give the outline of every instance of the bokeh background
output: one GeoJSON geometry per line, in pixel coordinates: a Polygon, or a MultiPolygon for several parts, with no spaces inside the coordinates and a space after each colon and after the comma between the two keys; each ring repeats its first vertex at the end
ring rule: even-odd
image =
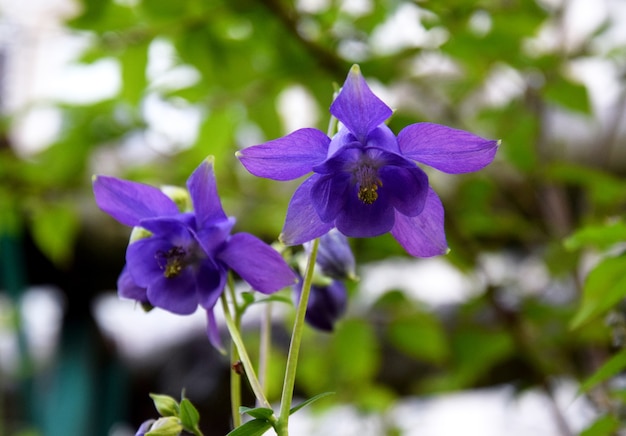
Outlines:
{"type": "MultiPolygon", "coordinates": [[[[623,258],[626,154],[626,2],[617,0],[1,0],[0,17],[0,435],[131,436],[142,421],[156,416],[148,392],[179,396],[183,389],[201,411],[201,428],[207,436],[229,432],[228,359],[211,349],[204,332],[204,315],[178,317],[156,310],[146,314],[131,302],[118,300],[114,286],[123,262],[128,230],[97,209],[91,191],[91,175],[101,173],[153,184],[183,185],[189,173],[208,155],[214,155],[219,189],[226,212],[238,218],[236,230],[251,232],[271,243],[279,234],[289,199],[297,184],[256,179],[245,172],[234,156],[237,149],[282,136],[301,126],[326,130],[334,86],[342,83],[351,65],[358,62],[372,89],[396,111],[389,125],[396,133],[407,124],[428,120],[503,140],[495,162],[479,173],[451,176],[428,170],[431,182],[444,202],[450,254],[436,259],[410,259],[389,235],[351,242],[357,258],[360,281],[351,283],[349,309],[332,334],[306,330],[296,389],[300,400],[328,390],[336,393],[293,417],[293,435],[530,435],[619,435],[624,414],[623,344],[626,328],[622,300],[626,293],[626,262],[623,258]]],[[[288,305],[276,306],[270,399],[278,402],[292,310],[288,305]]],[[[258,343],[258,312],[250,312],[244,320],[246,339],[254,353],[258,343]]]]}

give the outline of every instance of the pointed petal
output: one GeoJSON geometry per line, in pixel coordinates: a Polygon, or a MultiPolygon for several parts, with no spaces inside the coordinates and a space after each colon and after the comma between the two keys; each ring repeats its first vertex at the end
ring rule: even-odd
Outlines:
{"type": "Polygon", "coordinates": [[[371,91],[361,73],[358,65],[354,65],[351,69],[345,82],[339,94],[330,107],[330,112],[350,130],[357,138],[360,142],[365,143],[366,136],[375,128],[382,123],[392,115],[392,110],[371,91]]]}
{"type": "Polygon", "coordinates": [[[379,191],[379,196],[388,196],[391,204],[397,211],[404,215],[411,216],[417,216],[422,212],[427,196],[429,187],[427,175],[419,167],[409,168],[404,168],[393,166],[385,166],[379,170],[382,185],[379,191]]]}
{"type": "Polygon", "coordinates": [[[237,273],[256,290],[268,294],[277,291],[296,282],[296,275],[288,266],[278,252],[251,234],[245,233],[239,233],[232,236],[223,250],[219,253],[218,257],[237,273]]]}
{"type": "Polygon", "coordinates": [[[215,177],[213,169],[213,157],[209,157],[195,169],[187,181],[187,185],[192,201],[196,215],[197,226],[201,228],[211,222],[227,219],[226,215],[223,210],[217,190],[215,177]]]}
{"type": "Polygon", "coordinates": [[[330,139],[322,132],[316,129],[307,128],[298,130],[284,137],[258,145],[246,148],[238,152],[237,156],[246,169],[255,176],[282,181],[295,179],[312,171],[312,167],[324,161],[327,155],[330,139]]]}
{"type": "Polygon", "coordinates": [[[333,227],[333,223],[324,223],[318,215],[313,205],[311,198],[311,189],[313,185],[319,179],[319,175],[314,175],[302,183],[295,192],[288,207],[285,223],[280,238],[281,242],[287,245],[298,245],[321,236],[329,231],[333,227]]]}
{"type": "Polygon", "coordinates": [[[221,295],[225,287],[227,272],[223,265],[219,264],[208,258],[198,264],[196,275],[196,281],[198,300],[200,305],[205,309],[209,310],[213,308],[221,295]]]}
{"type": "Polygon", "coordinates": [[[346,196],[350,186],[350,174],[343,172],[332,175],[321,176],[316,183],[314,183],[311,189],[311,200],[316,211],[320,219],[325,222],[332,222],[340,211],[344,205],[346,196]]]}
{"type": "Polygon", "coordinates": [[[493,160],[500,141],[484,139],[469,132],[431,123],[417,123],[406,127],[398,134],[398,142],[402,153],[406,157],[425,164],[444,172],[454,174],[476,171],[486,166],[493,160]]]}
{"type": "Polygon", "coordinates": [[[223,348],[218,326],[216,320],[213,309],[207,309],[207,335],[210,342],[215,348],[221,352],[225,352],[223,348]]]}
{"type": "Polygon", "coordinates": [[[96,202],[100,209],[107,213],[121,223],[130,226],[136,226],[141,219],[178,214],[178,210],[174,202],[159,190],[158,188],[136,182],[128,181],[106,176],[94,176],[93,183],[93,188],[96,202]]]}
{"type": "Polygon", "coordinates": [[[355,187],[348,192],[344,200],[344,206],[335,220],[335,225],[340,232],[349,237],[371,237],[381,235],[390,231],[394,223],[394,210],[390,202],[389,196],[380,194],[377,200],[370,204],[366,204],[359,200],[355,187]]]}
{"type": "Polygon", "coordinates": [[[415,217],[409,217],[396,212],[395,224],[390,232],[394,237],[410,255],[418,257],[428,257],[445,254],[448,249],[445,235],[444,224],[444,211],[442,203],[436,193],[431,189],[429,189],[428,196],[423,210],[421,214],[415,217]]]}
{"type": "Polygon", "coordinates": [[[141,303],[148,303],[147,292],[147,288],[138,286],[133,279],[129,271],[127,266],[125,265],[118,279],[117,284],[118,295],[123,298],[129,299],[137,301],[141,303]]]}

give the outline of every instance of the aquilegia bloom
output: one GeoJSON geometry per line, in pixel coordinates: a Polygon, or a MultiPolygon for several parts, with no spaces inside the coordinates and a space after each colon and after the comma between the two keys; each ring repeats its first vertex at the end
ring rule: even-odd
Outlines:
{"type": "Polygon", "coordinates": [[[258,292],[271,293],[295,283],[296,276],[276,251],[253,235],[246,233],[230,234],[236,220],[225,215],[218,197],[211,159],[207,159],[193,172],[186,182],[194,211],[180,211],[176,203],[156,187],[105,176],[95,176],[93,184],[95,198],[98,206],[122,224],[143,229],[145,236],[130,242],[126,254],[126,266],[118,281],[120,295],[178,314],[191,314],[200,306],[208,312],[208,334],[213,344],[218,344],[219,340],[213,309],[224,288],[228,270],[233,269],[258,292]]]}
{"type": "Polygon", "coordinates": [[[335,227],[347,237],[371,237],[390,232],[411,255],[423,257],[441,254],[447,251],[443,222],[444,216],[443,207],[437,195],[429,186],[427,175],[414,161],[429,165],[447,173],[461,173],[479,170],[493,160],[499,142],[484,139],[468,132],[430,123],[420,123],[409,125],[396,136],[384,123],[392,114],[392,110],[372,93],[360,72],[356,64],[350,71],[341,90],[329,110],[342,124],[338,132],[332,139],[319,130],[310,128],[301,129],[281,138],[244,149],[238,153],[239,160],[254,175],[281,181],[295,179],[313,171],[312,176],[305,180],[295,192],[289,205],[281,238],[286,245],[296,245],[317,238],[335,227]]]}
{"type": "MultiPolygon", "coordinates": [[[[349,278],[356,279],[355,260],[346,237],[333,228],[330,232],[321,236],[316,259],[316,269],[307,306],[305,318],[310,325],[318,329],[326,331],[332,331],[335,323],[345,312],[348,299],[347,290],[344,281],[349,278]]],[[[302,291],[303,280],[300,280],[294,287],[296,302],[299,301],[302,291]]],[[[304,243],[305,253],[309,254],[311,249],[311,243],[304,243]]]]}

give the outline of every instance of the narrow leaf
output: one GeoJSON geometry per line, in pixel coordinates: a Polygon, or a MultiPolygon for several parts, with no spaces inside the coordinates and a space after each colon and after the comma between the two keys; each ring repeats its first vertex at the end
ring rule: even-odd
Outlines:
{"type": "Polygon", "coordinates": [[[240,414],[248,414],[254,418],[268,420],[273,414],[273,410],[269,408],[251,408],[243,406],[239,408],[240,414]]]}
{"type": "Polygon", "coordinates": [[[195,407],[187,398],[182,398],[180,405],[180,418],[183,425],[186,429],[191,430],[195,429],[198,425],[200,417],[198,410],[195,407]]]}
{"type": "Polygon", "coordinates": [[[596,317],[603,314],[625,297],[626,297],[626,256],[619,256],[605,259],[590,272],[584,285],[582,301],[579,309],[572,320],[570,326],[573,329],[577,328],[596,317]]]}
{"type": "Polygon", "coordinates": [[[593,375],[583,382],[579,390],[580,392],[584,393],[588,391],[597,384],[602,382],[622,371],[626,366],[626,348],[612,357],[599,368],[593,375]]]}
{"type": "Polygon", "coordinates": [[[259,419],[255,419],[248,422],[228,433],[227,436],[262,436],[267,430],[271,428],[271,424],[267,420],[259,419]]]}
{"type": "Polygon", "coordinates": [[[334,392],[324,392],[326,393],[322,393],[310,398],[296,406],[290,409],[290,415],[318,400],[325,397],[332,395],[334,395],[334,392]]]}

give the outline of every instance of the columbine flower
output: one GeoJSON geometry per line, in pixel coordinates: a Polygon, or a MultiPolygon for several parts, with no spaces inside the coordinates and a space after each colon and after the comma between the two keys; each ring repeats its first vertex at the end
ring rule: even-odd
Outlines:
{"type": "MultiPolygon", "coordinates": [[[[334,324],[345,311],[347,304],[347,290],[345,284],[340,280],[332,280],[330,284],[324,285],[313,284],[311,287],[305,319],[311,326],[324,331],[333,331],[334,324]]],[[[294,287],[296,304],[299,301],[302,290],[302,279],[294,287]]]]}
{"type": "MultiPolygon", "coordinates": [[[[347,291],[344,281],[349,278],[356,279],[355,264],[355,259],[346,237],[333,228],[330,232],[321,236],[316,259],[316,269],[313,279],[305,319],[312,326],[323,331],[332,331],[335,323],[345,311],[347,304],[347,291]]],[[[303,280],[301,279],[294,287],[296,304],[299,300],[302,292],[303,280]]],[[[305,253],[310,253],[312,243],[304,243],[305,253]]],[[[300,268],[306,268],[305,261],[300,268]]]]}
{"type": "MultiPolygon", "coordinates": [[[[319,267],[323,275],[335,279],[356,278],[355,263],[355,259],[347,239],[343,234],[339,233],[336,229],[333,229],[321,237],[316,259],[316,263],[319,267]]],[[[311,247],[311,243],[304,243],[305,252],[310,252],[311,247]]]]}
{"type": "Polygon", "coordinates": [[[95,196],[98,206],[122,224],[143,229],[144,236],[131,241],[126,251],[126,265],[118,281],[120,295],[178,314],[192,314],[199,306],[206,309],[209,323],[207,331],[213,344],[219,344],[219,337],[213,313],[213,308],[224,288],[228,269],[232,269],[256,290],[265,293],[272,293],[295,282],[296,277],[277,252],[253,235],[245,233],[230,234],[236,220],[225,215],[217,192],[211,159],[207,159],[192,174],[186,182],[194,211],[179,211],[176,203],[156,187],[105,176],[96,176],[93,183],[95,196]]]}
{"type": "Polygon", "coordinates": [[[407,126],[396,137],[384,123],[392,114],[392,110],[371,92],[356,64],[351,70],[339,94],[330,107],[331,114],[343,124],[333,139],[317,129],[305,128],[278,139],[244,149],[237,154],[243,165],[254,175],[282,181],[295,179],[313,171],[312,176],[303,182],[294,194],[289,205],[281,239],[286,245],[296,245],[317,238],[335,227],[347,237],[370,237],[390,232],[411,255],[423,257],[446,253],[447,247],[443,224],[443,207],[437,195],[429,186],[427,176],[414,161],[429,165],[447,173],[461,173],[479,170],[492,161],[499,142],[484,139],[468,132],[430,123],[420,123],[407,126]]]}

